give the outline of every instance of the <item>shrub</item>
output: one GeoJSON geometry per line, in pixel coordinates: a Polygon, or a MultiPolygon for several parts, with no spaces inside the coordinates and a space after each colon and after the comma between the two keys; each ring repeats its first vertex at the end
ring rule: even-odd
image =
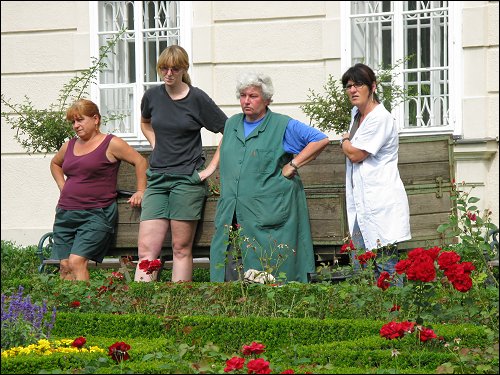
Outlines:
{"type": "MultiPolygon", "coordinates": [[[[125,30],[122,30],[99,49],[99,58],[93,57],[91,67],[74,76],[59,92],[59,96],[56,103],[51,103],[47,109],[35,109],[29,97],[25,95],[23,103],[14,103],[3,94],[1,96],[1,103],[10,111],[0,112],[2,116],[15,132],[14,138],[27,150],[28,154],[42,152],[46,153],[55,152],[63,145],[65,141],[75,135],[73,128],[66,120],[66,109],[73,102],[88,95],[88,89],[91,83],[96,79],[97,75],[107,67],[107,55],[112,52],[125,30]]],[[[102,117],[102,124],[123,117],[115,114],[102,117]]]]}
{"type": "MultiPolygon", "coordinates": [[[[1,240],[1,269],[2,291],[4,293],[9,290],[10,293],[15,292],[18,288],[19,285],[29,285],[32,281],[33,277],[37,275],[37,268],[39,261],[35,253],[35,246],[31,246],[25,247],[17,246],[14,242],[1,240]]],[[[28,290],[31,288],[24,288],[28,290]]]]}
{"type": "Polygon", "coordinates": [[[1,298],[1,348],[4,349],[19,346],[24,346],[35,343],[42,338],[49,338],[50,332],[54,325],[56,316],[56,310],[54,306],[51,317],[49,316],[47,307],[44,301],[41,306],[32,303],[30,296],[23,297],[24,288],[20,285],[18,291],[9,297],[2,293],[1,298]]]}
{"type": "MultiPolygon", "coordinates": [[[[330,74],[326,83],[323,87],[324,94],[318,93],[309,88],[308,101],[300,107],[305,114],[309,116],[313,125],[323,131],[333,131],[337,134],[341,134],[348,131],[351,118],[352,105],[344,91],[340,79],[336,79],[330,74]]],[[[397,62],[395,65],[386,67],[380,66],[376,70],[378,82],[376,92],[383,104],[389,112],[399,103],[408,99],[409,93],[399,86],[395,84],[394,77],[399,73],[396,73],[396,68],[412,58],[412,55],[397,62]]]]}

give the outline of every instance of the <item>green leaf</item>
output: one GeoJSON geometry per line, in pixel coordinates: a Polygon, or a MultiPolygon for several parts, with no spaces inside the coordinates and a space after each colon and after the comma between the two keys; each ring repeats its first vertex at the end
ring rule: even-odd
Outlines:
{"type": "MultiPolygon", "coordinates": [[[[120,40],[122,35],[127,30],[123,29],[99,49],[99,57],[92,59],[93,63],[89,68],[78,73],[67,83],[61,89],[56,103],[52,103],[46,109],[36,109],[26,94],[22,103],[14,103],[2,94],[1,103],[8,109],[0,114],[9,126],[15,131],[14,138],[29,154],[36,153],[45,153],[56,152],[69,139],[76,136],[72,126],[66,119],[66,111],[71,103],[81,98],[88,96],[89,87],[96,78],[98,73],[107,67],[108,55],[113,52],[114,47],[120,40]]],[[[103,125],[109,120],[116,120],[124,117],[113,115],[100,119],[103,125]]]]}
{"type": "Polygon", "coordinates": [[[437,231],[438,233],[442,233],[446,231],[450,226],[449,224],[445,223],[440,225],[439,225],[437,229],[437,231]]]}

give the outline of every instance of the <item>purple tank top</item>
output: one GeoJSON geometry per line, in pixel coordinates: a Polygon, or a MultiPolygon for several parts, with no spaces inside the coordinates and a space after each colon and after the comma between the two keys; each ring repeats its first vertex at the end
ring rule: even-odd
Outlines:
{"type": "Polygon", "coordinates": [[[114,202],[117,196],[117,177],[120,161],[115,162],[111,162],[107,159],[106,154],[109,144],[114,135],[108,134],[98,147],[90,153],[79,156],[74,155],[74,146],[77,138],[74,138],[69,141],[62,166],[63,171],[66,176],[66,181],[59,198],[58,207],[69,210],[77,210],[108,207],[114,202]]]}

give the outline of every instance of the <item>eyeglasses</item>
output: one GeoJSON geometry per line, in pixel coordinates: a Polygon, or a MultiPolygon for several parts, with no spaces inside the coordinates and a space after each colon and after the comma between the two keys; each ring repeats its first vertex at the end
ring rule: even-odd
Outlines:
{"type": "Polygon", "coordinates": [[[160,67],[161,72],[162,71],[165,71],[167,74],[169,70],[170,70],[172,74],[176,74],[179,73],[181,69],[176,67],[160,67]]]}
{"type": "Polygon", "coordinates": [[[345,91],[349,91],[352,87],[356,87],[354,88],[359,89],[366,84],[357,82],[352,84],[347,84],[344,88],[345,91]]]}

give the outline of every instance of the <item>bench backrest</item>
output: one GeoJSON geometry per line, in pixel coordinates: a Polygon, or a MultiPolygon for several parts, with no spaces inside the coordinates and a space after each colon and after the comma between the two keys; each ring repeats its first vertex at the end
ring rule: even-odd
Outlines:
{"type": "MultiPolygon", "coordinates": [[[[399,170],[409,198],[412,239],[399,245],[400,249],[433,246],[442,244],[441,236],[436,230],[439,225],[447,221],[452,208],[451,194],[454,171],[452,155],[452,139],[447,136],[425,136],[421,137],[400,137],[399,170]]],[[[300,169],[300,174],[304,184],[309,210],[313,241],[316,254],[329,254],[343,244],[348,232],[345,205],[345,158],[340,149],[338,142],[332,141],[317,159],[300,169]]],[[[132,249],[136,254],[140,209],[131,209],[124,198],[118,199],[119,219],[116,240],[114,247],[118,250],[132,249]]],[[[203,217],[199,224],[195,240],[195,247],[193,251],[197,256],[207,256],[214,229],[214,217],[218,197],[210,196],[207,201],[203,217]]],[[[118,180],[118,189],[135,191],[135,175],[133,167],[126,163],[121,164],[118,180]]],[[[211,159],[216,147],[204,147],[207,161],[211,159]]],[[[168,235],[164,244],[166,249],[171,247],[171,239],[168,235]]],[[[212,181],[218,181],[218,171],[211,177],[212,181]]],[[[150,152],[141,152],[146,158],[150,152]]]]}

